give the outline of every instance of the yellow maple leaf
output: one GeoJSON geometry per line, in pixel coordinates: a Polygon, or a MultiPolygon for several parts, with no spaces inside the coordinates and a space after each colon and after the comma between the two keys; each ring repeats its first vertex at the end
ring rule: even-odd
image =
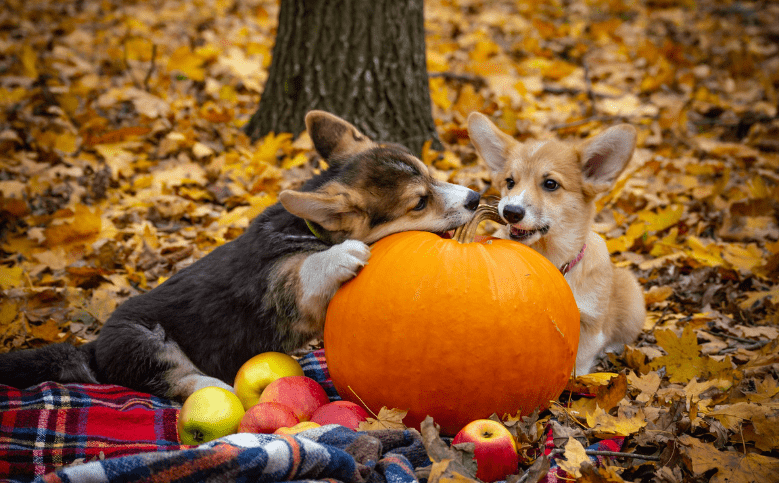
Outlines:
{"type": "Polygon", "coordinates": [[[247,200],[251,206],[240,206],[235,208],[223,216],[218,221],[218,225],[223,226],[246,227],[252,219],[259,215],[267,207],[275,203],[277,199],[276,195],[264,194],[265,195],[249,196],[247,200]]]}
{"type": "Polygon", "coordinates": [[[646,210],[642,211],[637,214],[638,219],[645,222],[645,231],[652,232],[661,231],[678,223],[681,219],[684,213],[684,205],[671,205],[667,207],[658,209],[656,213],[650,210],[646,210]]]}
{"type": "Polygon", "coordinates": [[[764,403],[760,404],[745,402],[738,402],[736,403],[724,405],[707,412],[705,415],[716,419],[726,428],[732,431],[738,430],[740,424],[745,421],[753,421],[759,418],[764,418],[776,419],[779,414],[779,403],[764,403]]]}
{"type": "Polygon", "coordinates": [[[592,463],[589,457],[586,453],[583,445],[577,440],[570,435],[564,447],[564,459],[558,461],[560,468],[577,478],[582,476],[581,469],[582,465],[591,465],[592,463]]]}
{"type": "Polygon", "coordinates": [[[669,230],[667,235],[661,238],[654,243],[650,252],[653,257],[659,257],[679,253],[682,247],[677,244],[678,228],[674,227],[669,230]]]}
{"type": "Polygon", "coordinates": [[[457,111],[464,116],[466,116],[474,111],[480,111],[484,105],[485,101],[484,97],[476,91],[471,84],[467,84],[461,89],[458,97],[453,107],[453,109],[457,111]]]}
{"type": "Polygon", "coordinates": [[[462,164],[460,158],[455,154],[448,150],[444,151],[442,157],[434,162],[434,166],[439,169],[444,171],[462,168],[462,164]]]}
{"type": "Polygon", "coordinates": [[[0,289],[6,289],[18,287],[23,283],[23,270],[21,266],[10,267],[4,266],[0,266],[0,289]]]}
{"type": "Polygon", "coordinates": [[[621,252],[627,251],[634,244],[635,238],[625,235],[619,237],[606,240],[606,244],[607,248],[610,253],[621,252]]]}
{"type": "Polygon", "coordinates": [[[773,289],[766,291],[744,292],[747,298],[739,303],[739,306],[744,309],[748,309],[750,307],[756,302],[763,299],[763,298],[770,297],[774,303],[779,302],[779,286],[775,286],[773,289]]]}
{"type": "Polygon", "coordinates": [[[251,156],[251,161],[253,166],[260,165],[265,164],[276,165],[280,150],[285,153],[290,151],[292,146],[292,134],[288,133],[282,133],[278,134],[270,133],[256,144],[256,149],[251,156]]]}
{"type": "Polygon", "coordinates": [[[478,40],[469,54],[469,56],[474,63],[481,63],[487,61],[493,56],[499,53],[501,49],[496,43],[488,39],[481,39],[478,40]]]}
{"type": "Polygon", "coordinates": [[[743,272],[750,272],[757,267],[762,266],[765,260],[764,252],[755,244],[751,243],[745,247],[737,244],[725,244],[722,257],[735,268],[743,272]]]}
{"type": "Polygon", "coordinates": [[[167,67],[168,71],[177,71],[189,78],[196,81],[203,81],[205,78],[204,59],[190,50],[188,46],[181,46],[174,51],[171,55],[167,67]]]}
{"type": "Polygon", "coordinates": [[[377,418],[367,418],[367,420],[359,423],[358,427],[358,431],[380,430],[393,429],[406,429],[406,426],[402,422],[408,411],[399,409],[389,409],[386,407],[382,407],[377,416],[377,418]]]}
{"type": "Polygon", "coordinates": [[[644,293],[644,298],[647,305],[664,301],[668,298],[673,294],[673,289],[668,286],[653,286],[652,288],[644,293]]]}
{"type": "Polygon", "coordinates": [[[732,364],[729,356],[724,361],[717,361],[708,357],[702,357],[700,347],[697,343],[697,338],[691,325],[686,325],[680,337],[677,337],[673,330],[667,329],[661,329],[655,330],[654,334],[658,344],[666,351],[666,355],[658,357],[651,361],[650,366],[653,370],[664,366],[671,383],[688,382],[695,377],[705,378],[711,375],[715,375],[732,369],[732,364]]]}
{"type": "Polygon", "coordinates": [[[4,300],[2,304],[0,304],[0,329],[4,331],[10,327],[17,318],[19,314],[18,308],[18,304],[10,300],[4,300]]]}
{"type": "Polygon", "coordinates": [[[71,216],[63,219],[58,219],[44,230],[45,240],[46,246],[50,248],[65,244],[74,243],[87,243],[93,240],[101,231],[102,226],[101,213],[99,207],[93,211],[83,205],[77,205],[71,216]]]}
{"type": "Polygon", "coordinates": [[[586,416],[587,425],[592,429],[600,436],[604,436],[608,435],[615,436],[628,436],[637,432],[647,424],[646,418],[642,410],[630,417],[623,414],[620,410],[617,416],[613,416],[604,410],[598,407],[591,413],[586,416]]]}
{"type": "Polygon", "coordinates": [[[639,376],[632,372],[627,375],[628,382],[631,387],[640,391],[635,400],[639,402],[647,403],[653,400],[656,393],[660,386],[662,380],[657,372],[652,372],[639,376]]]}
{"type": "Polygon", "coordinates": [[[724,261],[720,256],[721,250],[716,243],[711,243],[705,246],[696,236],[688,236],[686,243],[691,250],[687,253],[694,259],[704,265],[716,267],[724,265],[724,261]]]}
{"type": "Polygon", "coordinates": [[[49,319],[41,324],[29,324],[30,330],[32,337],[50,342],[55,342],[61,340],[65,335],[61,331],[57,323],[54,319],[49,319]]]}
{"type": "Polygon", "coordinates": [[[282,169],[288,170],[296,167],[305,165],[308,161],[308,156],[304,153],[301,152],[293,157],[286,157],[282,163],[282,169]]]}
{"type": "Polygon", "coordinates": [[[117,297],[115,292],[102,288],[97,288],[93,293],[85,309],[98,321],[105,322],[117,306],[117,297]]]}
{"type": "Polygon", "coordinates": [[[445,111],[449,111],[452,105],[452,102],[450,98],[450,92],[444,79],[440,77],[429,78],[429,87],[431,99],[434,104],[445,111]]]}

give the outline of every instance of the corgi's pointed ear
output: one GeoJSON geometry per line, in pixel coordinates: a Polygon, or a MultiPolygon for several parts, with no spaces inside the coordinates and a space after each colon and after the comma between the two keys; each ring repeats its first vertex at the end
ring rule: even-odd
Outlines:
{"type": "Polygon", "coordinates": [[[335,115],[320,110],[313,110],[308,112],[305,118],[306,127],[316,150],[323,158],[328,159],[333,156],[340,156],[358,152],[367,149],[373,145],[373,141],[359,131],[355,126],[335,115]]]}
{"type": "Polygon", "coordinates": [[[580,155],[584,182],[589,185],[594,194],[606,191],[612,187],[632,157],[636,145],[637,131],[631,124],[621,124],[612,127],[598,135],[581,143],[578,148],[580,155]]]}
{"type": "Polygon", "coordinates": [[[345,194],[332,194],[320,192],[303,192],[291,190],[284,190],[277,195],[279,201],[287,211],[296,216],[318,224],[329,231],[337,231],[342,230],[344,217],[353,212],[352,208],[345,194]]]}
{"type": "Polygon", "coordinates": [[[513,138],[503,132],[486,116],[477,112],[472,112],[468,118],[468,130],[469,136],[477,151],[484,160],[490,169],[494,171],[500,171],[503,167],[506,161],[506,152],[511,143],[516,142],[513,138]]]}

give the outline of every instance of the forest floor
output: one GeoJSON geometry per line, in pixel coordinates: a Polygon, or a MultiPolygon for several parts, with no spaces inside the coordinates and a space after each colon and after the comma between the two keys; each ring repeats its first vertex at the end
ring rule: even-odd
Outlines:
{"type": "MultiPolygon", "coordinates": [[[[579,382],[596,396],[511,423],[527,456],[540,446],[538,429],[554,415],[561,449],[571,435],[586,443],[598,438],[625,436],[625,450],[651,458],[614,458],[598,471],[571,469],[583,481],[776,482],[779,471],[779,149],[779,3],[772,1],[566,0],[538,1],[430,0],[425,2],[428,62],[434,116],[445,151],[425,150],[422,157],[438,177],[491,194],[489,174],[468,139],[464,121],[471,111],[485,112],[516,139],[583,138],[621,121],[639,129],[638,150],[613,192],[600,199],[596,229],[605,237],[615,263],[632,269],[644,287],[648,313],[642,337],[619,356],[610,356],[599,368],[619,375],[608,379],[584,378],[579,382]]],[[[7,0],[0,19],[0,350],[4,351],[68,340],[78,343],[93,339],[113,309],[129,297],[152,289],[178,270],[240,234],[255,215],[274,202],[280,189],[294,188],[319,167],[307,136],[273,135],[253,143],[240,130],[258,106],[273,46],[278,4],[256,0],[162,0],[158,2],[83,1],[77,2],[7,0]]],[[[565,451],[574,461],[574,445],[565,451]]]]}

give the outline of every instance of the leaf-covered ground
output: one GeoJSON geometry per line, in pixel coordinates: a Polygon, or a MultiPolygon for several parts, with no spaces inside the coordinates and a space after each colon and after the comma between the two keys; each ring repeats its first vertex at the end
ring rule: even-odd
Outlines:
{"type": "MultiPolygon", "coordinates": [[[[597,398],[580,399],[510,425],[516,429],[526,456],[539,448],[539,428],[554,414],[558,422],[556,443],[581,481],[777,482],[779,467],[779,314],[779,223],[779,22],[779,3],[767,1],[570,0],[497,2],[482,0],[427,0],[426,7],[427,49],[434,114],[446,151],[423,153],[436,175],[489,194],[489,176],[468,140],[464,121],[469,111],[484,111],[516,138],[585,137],[615,122],[630,122],[640,130],[639,147],[629,170],[612,193],[602,199],[596,229],[606,237],[615,262],[636,272],[646,291],[648,315],[641,340],[600,367],[620,375],[608,380],[585,378],[579,382],[597,398]],[[613,458],[600,470],[577,469],[581,451],[569,438],[570,434],[585,444],[601,437],[628,436],[624,450],[651,458],[613,458]]],[[[256,0],[163,0],[156,2],[85,1],[75,2],[8,0],[0,13],[0,343],[3,351],[67,340],[81,342],[93,339],[112,310],[126,298],[150,290],[176,271],[241,233],[252,217],[274,202],[279,189],[294,187],[318,168],[307,138],[281,134],[251,144],[240,129],[258,105],[274,39],[278,4],[256,0]]]]}

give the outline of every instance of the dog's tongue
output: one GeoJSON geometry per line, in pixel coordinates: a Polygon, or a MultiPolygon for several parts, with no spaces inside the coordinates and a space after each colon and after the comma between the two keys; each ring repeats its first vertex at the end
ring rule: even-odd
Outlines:
{"type": "Polygon", "coordinates": [[[447,239],[451,239],[453,235],[453,230],[449,230],[451,231],[443,232],[437,232],[436,234],[442,238],[447,239]]]}

